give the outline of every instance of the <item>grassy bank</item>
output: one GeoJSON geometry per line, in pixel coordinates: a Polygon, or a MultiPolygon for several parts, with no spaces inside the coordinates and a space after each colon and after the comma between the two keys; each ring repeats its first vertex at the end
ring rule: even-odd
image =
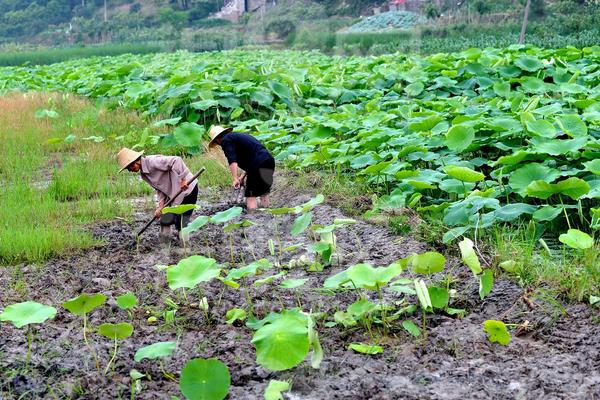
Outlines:
{"type": "Polygon", "coordinates": [[[84,47],[80,46],[72,47],[42,49],[22,51],[10,51],[0,52],[0,66],[15,66],[27,64],[32,65],[42,65],[55,63],[74,59],[91,57],[96,56],[113,56],[130,53],[133,54],[143,54],[159,52],[164,50],[162,46],[145,43],[133,43],[129,44],[111,44],[95,46],[88,46],[84,47]]]}
{"type": "MultiPolygon", "coordinates": [[[[0,264],[39,261],[96,244],[88,228],[91,223],[118,217],[127,218],[134,212],[132,206],[126,199],[144,195],[151,207],[152,190],[135,175],[126,173],[119,174],[114,155],[122,145],[132,146],[147,123],[134,113],[117,110],[110,111],[94,106],[90,102],[70,96],[35,94],[14,94],[0,99],[3,112],[0,116],[0,139],[4,144],[4,155],[0,160],[0,258],[0,264]]],[[[225,183],[226,172],[216,161],[197,158],[189,161],[191,169],[206,164],[208,171],[203,177],[202,185],[225,183]]],[[[147,154],[154,152],[152,147],[147,147],[147,154]]]]}

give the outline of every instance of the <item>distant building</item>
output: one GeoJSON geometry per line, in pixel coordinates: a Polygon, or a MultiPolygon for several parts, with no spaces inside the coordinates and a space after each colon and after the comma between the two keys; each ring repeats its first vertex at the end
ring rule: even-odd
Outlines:
{"type": "Polygon", "coordinates": [[[219,12],[215,13],[212,17],[228,20],[232,22],[237,22],[243,13],[248,12],[255,12],[268,9],[276,4],[276,0],[229,0],[219,12]]]}
{"type": "Polygon", "coordinates": [[[419,12],[424,4],[425,4],[426,0],[389,0],[387,4],[389,11],[404,11],[419,12]]]}

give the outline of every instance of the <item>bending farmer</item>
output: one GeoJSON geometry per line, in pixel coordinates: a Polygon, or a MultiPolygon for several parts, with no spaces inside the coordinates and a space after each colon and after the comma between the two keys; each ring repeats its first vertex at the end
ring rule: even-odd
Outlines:
{"type": "Polygon", "coordinates": [[[143,156],[143,152],[137,152],[127,148],[123,148],[118,152],[117,159],[122,171],[126,169],[135,173],[140,172],[140,177],[156,190],[158,205],[155,211],[155,217],[160,218],[161,229],[160,233],[161,241],[167,241],[173,224],[178,231],[188,224],[192,211],[190,210],[181,215],[169,214],[162,214],[162,210],[169,199],[183,189],[182,193],[172,202],[172,206],[184,204],[196,204],[198,192],[197,181],[187,184],[193,175],[180,157],[157,155],[143,156]]]}
{"type": "Polygon", "coordinates": [[[232,128],[224,128],[220,126],[214,126],[209,133],[211,140],[209,143],[209,148],[220,145],[228,161],[231,173],[233,177],[233,187],[237,189],[242,185],[238,173],[238,168],[243,169],[247,173],[245,194],[247,209],[257,209],[257,197],[260,197],[261,207],[269,207],[269,195],[271,187],[273,183],[273,177],[275,166],[275,161],[273,157],[265,147],[255,138],[248,134],[232,132],[232,128]]]}

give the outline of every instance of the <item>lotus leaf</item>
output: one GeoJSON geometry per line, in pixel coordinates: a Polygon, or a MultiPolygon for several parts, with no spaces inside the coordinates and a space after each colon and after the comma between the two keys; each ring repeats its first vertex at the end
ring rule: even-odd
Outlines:
{"type": "Polygon", "coordinates": [[[222,362],[216,359],[203,359],[197,358],[188,361],[182,370],[179,385],[181,391],[187,400],[222,400],[227,396],[231,382],[230,374],[226,365],[222,362]]]}
{"type": "Polygon", "coordinates": [[[51,319],[55,317],[57,311],[54,307],[48,306],[32,301],[27,301],[6,306],[2,313],[0,313],[0,321],[10,321],[16,328],[20,328],[26,325],[46,322],[47,319],[51,319]]]}
{"type": "Polygon", "coordinates": [[[173,290],[180,288],[193,288],[198,284],[202,282],[207,282],[219,276],[221,269],[215,260],[211,258],[207,258],[199,255],[195,255],[179,261],[178,264],[167,269],[167,280],[170,288],[173,290]]]}
{"type": "Polygon", "coordinates": [[[509,344],[510,340],[510,334],[509,334],[505,324],[501,321],[493,320],[486,320],[484,323],[484,331],[488,333],[488,337],[489,341],[493,343],[495,342],[505,346],[509,344]]]}
{"type": "Polygon", "coordinates": [[[559,241],[573,248],[583,250],[593,247],[594,241],[592,237],[586,233],[576,229],[569,229],[567,233],[559,235],[559,241]]]}
{"type": "Polygon", "coordinates": [[[139,362],[145,359],[155,359],[160,358],[167,357],[171,356],[177,346],[177,342],[168,341],[166,342],[158,342],[141,348],[137,350],[134,356],[134,361],[139,362]]]}

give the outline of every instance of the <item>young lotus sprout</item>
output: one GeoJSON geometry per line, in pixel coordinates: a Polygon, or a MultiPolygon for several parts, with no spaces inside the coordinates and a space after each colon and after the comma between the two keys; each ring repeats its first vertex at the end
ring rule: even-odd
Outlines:
{"type": "Polygon", "coordinates": [[[32,301],[28,301],[26,302],[18,303],[7,306],[1,314],[0,312],[0,321],[7,321],[12,323],[17,328],[22,328],[23,326],[27,326],[27,331],[28,349],[26,359],[28,364],[31,356],[32,338],[31,325],[45,322],[48,319],[54,318],[57,311],[54,307],[48,306],[32,301]]]}
{"type": "Polygon", "coordinates": [[[100,369],[98,358],[96,353],[91,346],[87,338],[87,314],[103,304],[106,300],[106,296],[100,293],[89,295],[84,293],[77,297],[69,300],[61,305],[67,310],[76,315],[83,317],[83,338],[85,343],[90,350],[95,360],[97,369],[100,369]]]}
{"type": "Polygon", "coordinates": [[[172,374],[165,371],[162,359],[171,356],[175,349],[177,344],[174,342],[169,341],[167,342],[158,342],[141,348],[137,350],[134,356],[134,360],[137,362],[140,362],[145,359],[158,359],[160,369],[164,376],[168,379],[175,381],[176,379],[172,374]]]}
{"type": "Polygon", "coordinates": [[[111,358],[105,368],[104,373],[105,375],[107,373],[111,365],[115,359],[118,351],[118,340],[122,340],[130,337],[133,332],[133,326],[129,323],[122,323],[115,324],[109,323],[105,323],[98,326],[97,331],[99,334],[110,339],[114,340],[114,347],[113,354],[111,358]]]}

